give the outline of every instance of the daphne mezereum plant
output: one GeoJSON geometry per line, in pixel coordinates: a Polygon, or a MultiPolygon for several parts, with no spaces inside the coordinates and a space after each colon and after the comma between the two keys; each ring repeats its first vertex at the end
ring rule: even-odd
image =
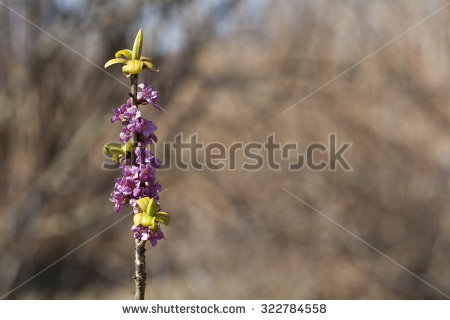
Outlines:
{"type": "Polygon", "coordinates": [[[147,79],[138,86],[138,74],[145,70],[158,72],[151,59],[141,56],[142,44],[142,30],[138,31],[132,50],[126,49],[119,51],[115,54],[116,58],[110,60],[105,64],[105,68],[117,63],[121,63],[123,73],[131,79],[131,96],[126,103],[113,110],[111,122],[116,123],[120,122],[123,127],[119,137],[123,145],[120,147],[109,143],[104,148],[105,153],[111,155],[114,161],[119,161],[123,176],[117,179],[110,200],[115,203],[114,211],[120,213],[124,205],[129,204],[133,209],[133,224],[132,229],[135,240],[135,299],[144,299],[146,283],[145,252],[145,245],[148,240],[153,247],[157,244],[158,240],[165,239],[164,235],[161,229],[161,224],[168,225],[170,221],[170,217],[167,213],[160,210],[159,198],[158,194],[161,190],[161,186],[156,180],[156,168],[160,167],[161,161],[154,156],[150,150],[150,145],[157,142],[157,138],[154,132],[156,128],[152,121],[143,118],[137,106],[150,104],[160,111],[160,107],[157,102],[159,96],[154,86],[148,86],[147,79]]]}

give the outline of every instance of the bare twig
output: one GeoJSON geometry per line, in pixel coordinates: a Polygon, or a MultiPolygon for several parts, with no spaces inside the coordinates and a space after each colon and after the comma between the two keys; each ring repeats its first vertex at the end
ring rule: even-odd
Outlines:
{"type": "Polygon", "coordinates": [[[145,250],[145,246],[146,240],[135,239],[135,272],[134,276],[135,282],[135,300],[144,300],[145,295],[146,283],[146,273],[145,250]]]}
{"type": "Polygon", "coordinates": [[[133,74],[129,77],[131,77],[131,89],[132,105],[138,106],[137,99],[137,92],[138,76],[137,74],[133,74]]]}

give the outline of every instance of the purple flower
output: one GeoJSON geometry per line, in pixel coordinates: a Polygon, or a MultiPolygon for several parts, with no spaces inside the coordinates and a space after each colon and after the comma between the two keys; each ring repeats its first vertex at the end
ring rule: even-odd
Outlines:
{"type": "Polygon", "coordinates": [[[137,130],[137,124],[139,123],[139,119],[133,118],[129,121],[129,124],[125,126],[120,134],[120,140],[124,143],[125,143],[136,134],[137,130]]]}
{"type": "Polygon", "coordinates": [[[140,166],[133,166],[128,163],[128,161],[121,165],[123,177],[117,179],[114,190],[111,194],[110,201],[115,203],[115,210],[117,213],[121,212],[124,203],[129,203],[136,212],[136,201],[142,197],[149,197],[159,199],[158,194],[161,190],[161,187],[159,183],[155,182],[156,171],[152,164],[152,163],[141,164],[140,166]]]}
{"type": "Polygon", "coordinates": [[[128,202],[132,199],[139,199],[142,193],[146,189],[140,187],[141,182],[138,177],[136,169],[139,170],[138,166],[133,168],[125,169],[122,170],[133,175],[134,176],[127,176],[117,179],[114,190],[111,194],[110,201],[115,203],[115,209],[116,213],[120,213],[124,203],[128,202]]]}
{"type": "Polygon", "coordinates": [[[161,167],[162,163],[160,159],[155,157],[154,155],[151,159],[150,163],[151,163],[154,168],[158,168],[161,167]]]}
{"type": "MultiPolygon", "coordinates": [[[[157,137],[153,132],[157,129],[155,125],[149,120],[143,118],[139,118],[135,116],[136,117],[129,118],[128,123],[122,130],[120,134],[120,138],[123,143],[125,143],[137,133],[144,138],[144,143],[150,144],[157,141],[157,137]]],[[[140,112],[139,115],[140,117],[140,112]]]]}
{"type": "Polygon", "coordinates": [[[127,108],[123,114],[123,118],[124,117],[128,120],[135,118],[139,118],[141,117],[141,113],[137,108],[136,106],[132,106],[128,108],[127,108]]]}
{"type": "Polygon", "coordinates": [[[139,143],[135,150],[135,154],[137,158],[136,157],[136,162],[137,164],[141,164],[145,163],[146,155],[146,151],[148,150],[144,147],[141,147],[139,143]],[[143,151],[142,149],[144,149],[144,153],[143,151]],[[144,155],[144,159],[142,158],[144,155]]]}
{"type": "MultiPolygon", "coordinates": [[[[148,146],[156,142],[157,138],[154,132],[157,128],[152,121],[143,118],[141,113],[136,105],[132,105],[132,100],[128,99],[126,103],[113,110],[113,115],[111,119],[113,123],[120,122],[123,126],[120,136],[120,140],[126,144],[132,137],[137,143],[134,153],[136,158],[128,153],[121,157],[121,167],[123,176],[117,179],[113,191],[110,196],[110,201],[114,203],[114,209],[118,214],[123,208],[124,204],[129,203],[136,214],[139,210],[137,200],[146,197],[153,198],[158,201],[161,189],[161,185],[156,181],[156,168],[161,167],[161,161],[153,155],[148,146]]],[[[149,240],[152,246],[156,245],[158,240],[165,239],[158,222],[158,231],[153,235],[149,228],[141,225],[132,227],[135,239],[149,240]]],[[[138,93],[138,103],[145,104],[151,103],[156,108],[161,110],[157,102],[159,96],[154,86],[147,86],[147,79],[144,83],[140,84],[141,92],[138,93]]]]}
{"type": "Polygon", "coordinates": [[[135,153],[137,157],[136,159],[136,163],[142,165],[150,163],[153,167],[154,168],[159,168],[162,164],[160,159],[156,158],[151,152],[144,144],[140,143],[139,143],[137,148],[135,149],[135,153]]]}
{"type": "Polygon", "coordinates": [[[147,188],[149,189],[145,190],[149,192],[147,193],[150,198],[154,198],[156,200],[160,199],[158,194],[161,190],[161,185],[159,183],[155,183],[151,188],[149,187],[147,188]]]}
{"type": "MultiPolygon", "coordinates": [[[[114,123],[121,121],[122,122],[127,120],[124,118],[124,114],[127,110],[127,109],[131,107],[131,99],[127,99],[127,104],[123,104],[116,109],[113,110],[113,117],[111,118],[111,122],[114,123]]],[[[139,114],[140,116],[140,113],[139,114]]]]}
{"type": "Polygon", "coordinates": [[[139,167],[135,166],[123,165],[122,168],[122,172],[125,177],[129,177],[133,179],[137,179],[139,175],[140,169],[139,167]]]}
{"type": "Polygon", "coordinates": [[[147,78],[144,83],[139,84],[139,88],[141,88],[141,92],[137,92],[137,98],[139,102],[143,104],[150,103],[156,108],[159,110],[161,110],[160,106],[158,105],[157,100],[159,99],[159,95],[157,91],[156,90],[155,86],[152,86],[148,87],[148,83],[147,78]]]}
{"type": "Polygon", "coordinates": [[[149,228],[141,225],[137,226],[137,228],[134,224],[131,229],[134,233],[134,237],[137,239],[142,240],[149,240],[152,246],[155,246],[157,243],[157,241],[162,239],[166,240],[162,231],[161,231],[159,223],[158,224],[158,230],[156,234],[152,234],[149,228]]]}
{"type": "Polygon", "coordinates": [[[119,194],[115,195],[111,194],[110,201],[115,203],[114,209],[116,213],[120,213],[124,204],[124,200],[125,198],[121,195],[119,194]]]}
{"type": "Polygon", "coordinates": [[[153,133],[157,128],[153,123],[152,121],[142,118],[140,122],[136,122],[136,131],[146,138],[150,138],[156,142],[157,141],[156,137],[153,133]]]}
{"type": "Polygon", "coordinates": [[[116,180],[116,182],[115,187],[113,192],[112,192],[109,200],[115,203],[115,205],[114,209],[116,213],[120,213],[122,209],[124,203],[126,202],[127,196],[130,190],[128,190],[128,186],[126,186],[126,182],[124,178],[120,178],[116,180]]]}
{"type": "Polygon", "coordinates": [[[144,183],[145,185],[145,182],[153,181],[154,180],[156,175],[156,171],[152,165],[150,164],[146,164],[148,165],[141,165],[140,170],[140,181],[144,183]]]}
{"type": "Polygon", "coordinates": [[[141,185],[140,189],[141,193],[141,197],[146,197],[155,198],[155,200],[158,200],[159,198],[158,194],[161,190],[161,186],[158,182],[154,182],[152,178],[151,180],[145,181],[141,181],[141,185]]]}
{"type": "Polygon", "coordinates": [[[111,118],[111,122],[114,123],[118,122],[122,120],[122,116],[126,109],[126,105],[122,105],[115,109],[113,111],[113,117],[111,118]]]}

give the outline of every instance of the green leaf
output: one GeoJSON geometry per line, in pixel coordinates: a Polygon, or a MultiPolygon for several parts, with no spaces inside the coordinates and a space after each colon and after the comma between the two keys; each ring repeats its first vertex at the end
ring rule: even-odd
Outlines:
{"type": "Polygon", "coordinates": [[[159,205],[152,197],[149,202],[149,204],[147,208],[147,214],[151,215],[149,216],[154,216],[154,214],[158,211],[160,206],[159,205]]]}
{"type": "Polygon", "coordinates": [[[144,68],[151,70],[149,71],[159,72],[159,71],[152,63],[145,61],[143,61],[144,68]]]}
{"type": "Polygon", "coordinates": [[[109,149],[111,154],[117,154],[121,155],[125,153],[124,152],[121,148],[115,147],[110,147],[109,149]]]}
{"type": "Polygon", "coordinates": [[[168,213],[164,212],[158,212],[156,213],[155,214],[155,220],[162,223],[167,226],[170,222],[170,215],[168,213]]]}
{"type": "Polygon", "coordinates": [[[150,58],[145,57],[141,57],[140,60],[144,62],[148,62],[152,63],[152,59],[150,58]]]}
{"type": "Polygon", "coordinates": [[[126,64],[127,62],[127,60],[120,58],[116,58],[112,59],[106,62],[105,66],[104,67],[105,69],[112,65],[117,63],[126,64]]]}
{"type": "Polygon", "coordinates": [[[144,62],[137,60],[128,60],[126,66],[123,67],[123,70],[125,70],[125,73],[133,74],[137,74],[141,72],[142,72],[144,62]]]}
{"type": "Polygon", "coordinates": [[[143,215],[142,213],[138,213],[133,216],[133,221],[135,226],[139,226],[140,223],[141,225],[141,220],[143,215]]]}
{"type": "Polygon", "coordinates": [[[132,151],[133,143],[130,138],[122,147],[122,150],[125,152],[130,152],[132,151]]]}
{"type": "Polygon", "coordinates": [[[121,148],[110,144],[108,144],[104,146],[104,151],[106,154],[115,155],[122,155],[124,152],[121,148]]]}
{"type": "Polygon", "coordinates": [[[149,197],[145,197],[140,199],[139,199],[136,201],[140,208],[143,212],[147,212],[147,208],[149,204],[150,200],[150,198],[149,197]]]}
{"type": "Polygon", "coordinates": [[[135,60],[139,60],[141,55],[142,47],[142,29],[140,29],[136,36],[133,47],[132,55],[132,59],[135,60]]]}
{"type": "Polygon", "coordinates": [[[140,219],[140,223],[141,225],[146,227],[153,226],[155,223],[155,218],[148,215],[142,215],[142,217],[140,219]]]}
{"type": "Polygon", "coordinates": [[[128,49],[122,49],[124,50],[117,51],[115,55],[116,58],[120,58],[122,54],[125,58],[129,60],[132,59],[132,51],[128,49]]]}

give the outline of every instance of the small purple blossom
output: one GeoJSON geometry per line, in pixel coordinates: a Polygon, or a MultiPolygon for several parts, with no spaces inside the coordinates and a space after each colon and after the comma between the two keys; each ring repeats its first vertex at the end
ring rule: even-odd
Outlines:
{"type": "Polygon", "coordinates": [[[147,181],[150,181],[155,179],[156,173],[156,171],[154,167],[150,164],[145,164],[147,165],[141,165],[140,170],[140,176],[141,182],[143,181],[145,185],[146,180],[147,181]]]}
{"type": "Polygon", "coordinates": [[[156,158],[149,149],[143,144],[139,143],[137,148],[135,150],[136,159],[136,163],[142,165],[150,163],[153,167],[154,168],[158,168],[160,167],[162,163],[160,159],[156,158]]]}
{"type": "Polygon", "coordinates": [[[162,231],[161,230],[159,222],[158,224],[158,230],[156,234],[152,234],[149,228],[141,225],[137,226],[137,228],[134,224],[131,229],[134,233],[134,238],[141,240],[149,240],[152,246],[155,246],[157,243],[157,241],[162,239],[166,240],[162,231]]]}
{"type": "Polygon", "coordinates": [[[133,179],[137,179],[139,175],[140,169],[138,166],[123,165],[122,168],[122,172],[125,177],[130,177],[133,179]]]}
{"type": "Polygon", "coordinates": [[[121,133],[120,134],[120,140],[124,143],[125,143],[137,133],[138,133],[139,118],[132,118],[128,121],[130,122],[123,128],[121,133]]]}
{"type": "MultiPolygon", "coordinates": [[[[127,120],[128,124],[123,128],[120,134],[120,138],[123,143],[125,143],[137,133],[142,137],[145,143],[150,144],[156,142],[157,138],[154,132],[157,128],[151,121],[143,118],[138,118],[136,113],[135,116],[130,118],[127,120]]],[[[140,116],[140,111],[138,115],[140,116]]]]}
{"type": "Polygon", "coordinates": [[[127,110],[127,109],[131,107],[131,99],[127,99],[127,104],[123,104],[116,109],[113,110],[113,117],[111,118],[111,122],[113,123],[126,121],[125,117],[124,119],[124,114],[127,110]]]}
{"type": "Polygon", "coordinates": [[[126,105],[122,105],[115,109],[113,111],[113,117],[111,118],[111,122],[114,123],[118,122],[122,120],[122,116],[126,109],[126,105]]]}
{"type": "Polygon", "coordinates": [[[139,102],[143,104],[150,103],[156,108],[156,109],[161,110],[160,106],[158,105],[157,100],[159,99],[159,95],[155,87],[156,86],[152,86],[148,87],[148,83],[147,78],[144,83],[139,84],[139,87],[142,91],[137,93],[137,98],[139,102]]]}
{"type": "Polygon", "coordinates": [[[111,194],[110,201],[115,203],[115,212],[118,213],[120,212],[122,208],[124,203],[128,202],[130,198],[133,194],[136,187],[136,180],[127,177],[117,178],[114,190],[111,194]]]}
{"type": "Polygon", "coordinates": [[[145,143],[150,143],[158,141],[154,132],[157,128],[153,123],[152,121],[145,119],[140,119],[140,121],[136,123],[136,131],[145,138],[145,143]]]}
{"type": "Polygon", "coordinates": [[[137,108],[136,106],[130,106],[132,107],[128,107],[123,114],[123,117],[127,119],[128,120],[133,119],[133,118],[137,119],[141,117],[141,113],[137,108]]]}

